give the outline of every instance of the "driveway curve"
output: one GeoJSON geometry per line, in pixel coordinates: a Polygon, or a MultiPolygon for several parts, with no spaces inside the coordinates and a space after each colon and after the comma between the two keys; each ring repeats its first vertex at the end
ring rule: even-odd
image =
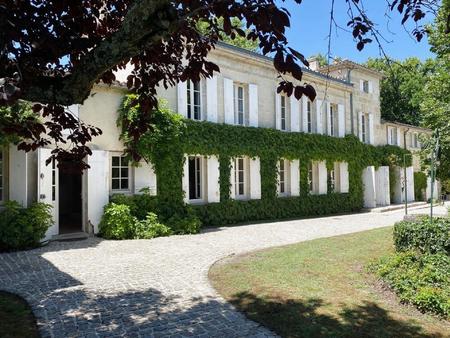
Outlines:
{"type": "MultiPolygon", "coordinates": [[[[383,213],[367,213],[219,228],[205,230],[201,234],[188,236],[175,236],[150,240],[108,241],[95,238],[76,242],[52,243],[46,247],[24,252],[0,254],[0,288],[23,296],[31,304],[43,337],[213,337],[273,337],[272,333],[246,318],[223,300],[210,285],[207,275],[210,267],[215,261],[230,255],[309,240],[388,226],[403,218],[403,210],[383,213]]],[[[443,207],[436,209],[440,214],[445,212],[443,207]]]]}

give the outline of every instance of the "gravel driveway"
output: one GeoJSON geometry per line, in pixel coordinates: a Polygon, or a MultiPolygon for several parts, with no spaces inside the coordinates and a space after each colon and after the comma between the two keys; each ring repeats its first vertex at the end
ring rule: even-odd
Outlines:
{"type": "MultiPolygon", "coordinates": [[[[0,289],[20,294],[31,304],[43,337],[112,337],[116,336],[137,337],[175,337],[190,336],[213,337],[269,337],[271,333],[234,310],[232,306],[224,302],[211,287],[207,277],[208,269],[215,261],[229,255],[242,253],[253,250],[392,225],[403,217],[403,210],[384,213],[368,213],[220,228],[205,231],[198,235],[169,237],[151,240],[109,241],[94,238],[76,242],[52,243],[46,247],[30,251],[0,255],[0,289]]],[[[436,210],[443,214],[444,207],[436,210]]]]}

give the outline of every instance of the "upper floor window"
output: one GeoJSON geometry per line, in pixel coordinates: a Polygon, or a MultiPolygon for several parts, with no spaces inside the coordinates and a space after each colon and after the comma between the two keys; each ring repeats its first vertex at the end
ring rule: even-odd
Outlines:
{"type": "Polygon", "coordinates": [[[307,131],[308,133],[312,133],[312,106],[311,101],[308,100],[307,103],[307,131]]]}
{"type": "Polygon", "coordinates": [[[393,127],[388,127],[388,144],[391,145],[398,145],[397,138],[397,132],[398,134],[397,128],[393,127]]]}
{"type": "Polygon", "coordinates": [[[369,81],[365,80],[363,82],[363,92],[368,93],[369,93],[369,81]]]}
{"type": "Polygon", "coordinates": [[[286,98],[286,96],[282,95],[281,96],[280,100],[281,102],[280,118],[281,120],[281,130],[286,131],[287,129],[287,121],[286,123],[287,117],[286,98]]]}
{"type": "Polygon", "coordinates": [[[338,131],[337,124],[337,112],[338,110],[337,105],[333,104],[330,104],[330,112],[329,121],[326,122],[330,125],[328,125],[328,134],[331,136],[337,136],[337,129],[338,131]]]}
{"type": "Polygon", "coordinates": [[[3,170],[4,163],[4,155],[2,150],[0,150],[0,201],[1,203],[4,199],[4,181],[3,183],[4,177],[4,168],[3,170]]]}
{"type": "Polygon", "coordinates": [[[130,190],[130,166],[128,161],[125,156],[112,156],[111,163],[111,190],[116,191],[122,191],[126,190],[126,191],[130,190]]]}
{"type": "Polygon", "coordinates": [[[187,118],[195,120],[201,120],[201,89],[200,82],[196,82],[188,81],[187,84],[187,118]]]}
{"type": "Polygon", "coordinates": [[[235,85],[234,93],[235,115],[235,123],[238,125],[245,125],[245,105],[244,86],[242,85],[239,84],[235,85]]]}
{"type": "Polygon", "coordinates": [[[201,200],[203,197],[203,182],[202,178],[203,174],[203,158],[198,156],[190,156],[188,159],[189,183],[189,200],[201,200]]]}
{"type": "Polygon", "coordinates": [[[412,146],[415,148],[419,148],[420,146],[418,138],[418,134],[417,133],[413,133],[412,138],[412,146]]]}

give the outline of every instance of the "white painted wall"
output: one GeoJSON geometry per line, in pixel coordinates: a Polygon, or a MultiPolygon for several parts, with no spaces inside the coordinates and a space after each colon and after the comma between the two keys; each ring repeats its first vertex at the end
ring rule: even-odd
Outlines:
{"type": "Polygon", "coordinates": [[[156,195],[157,189],[157,181],[155,172],[152,165],[143,160],[139,162],[139,166],[134,168],[134,189],[135,193],[140,193],[140,189],[149,188],[151,195],[156,195]]]}
{"type": "Polygon", "coordinates": [[[376,207],[376,188],[375,171],[375,167],[373,166],[369,166],[363,170],[362,178],[363,180],[364,202],[364,207],[367,208],[372,208],[376,207]]]}

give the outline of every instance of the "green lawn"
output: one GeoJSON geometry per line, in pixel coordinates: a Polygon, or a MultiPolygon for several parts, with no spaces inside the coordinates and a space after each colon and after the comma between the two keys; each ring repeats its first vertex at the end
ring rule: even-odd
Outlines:
{"type": "Polygon", "coordinates": [[[216,263],[210,270],[210,279],[215,287],[222,295],[250,318],[264,325],[284,337],[449,337],[450,323],[419,312],[411,307],[399,304],[398,299],[390,292],[384,289],[374,277],[367,273],[365,267],[372,261],[385,254],[393,252],[392,228],[385,228],[365,232],[311,241],[252,253],[216,263]]]}
{"type": "Polygon", "coordinates": [[[21,298],[13,294],[1,291],[0,292],[0,337],[5,338],[16,338],[23,337],[29,338],[40,337],[34,316],[27,302],[21,298]]]}

